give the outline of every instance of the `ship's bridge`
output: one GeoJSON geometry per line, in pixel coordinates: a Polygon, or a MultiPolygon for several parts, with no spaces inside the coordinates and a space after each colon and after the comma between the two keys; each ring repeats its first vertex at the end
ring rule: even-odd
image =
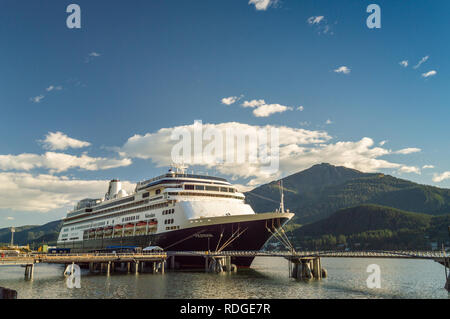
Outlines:
{"type": "Polygon", "coordinates": [[[172,173],[165,174],[142,182],[138,182],[136,186],[136,192],[144,189],[160,185],[163,186],[174,185],[178,185],[188,183],[199,183],[209,185],[223,186],[227,186],[231,185],[227,180],[222,178],[202,175],[187,174],[181,173],[176,173],[172,172],[172,173]]]}

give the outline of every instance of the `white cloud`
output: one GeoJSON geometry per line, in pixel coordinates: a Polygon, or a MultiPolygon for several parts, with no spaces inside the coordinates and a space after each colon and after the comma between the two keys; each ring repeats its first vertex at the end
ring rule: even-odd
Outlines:
{"type": "Polygon", "coordinates": [[[319,34],[328,34],[333,35],[334,33],[331,27],[327,22],[324,16],[312,16],[307,19],[307,23],[311,26],[313,26],[318,33],[319,34]]]}
{"type": "Polygon", "coordinates": [[[8,220],[13,220],[16,218],[9,216],[4,219],[8,220]]]}
{"type": "Polygon", "coordinates": [[[55,90],[62,90],[62,86],[56,86],[50,85],[47,89],[46,87],[46,91],[49,92],[55,90]]]}
{"type": "Polygon", "coordinates": [[[41,95],[30,98],[30,102],[31,101],[34,103],[40,103],[43,98],[44,100],[45,96],[41,94],[41,95]]]}
{"type": "MultiPolygon", "coordinates": [[[[50,175],[33,175],[29,173],[18,173],[8,172],[6,173],[0,173],[0,209],[5,209],[19,211],[46,212],[64,207],[68,208],[73,205],[79,200],[87,197],[92,198],[101,198],[107,190],[108,185],[108,181],[104,180],[89,180],[71,179],[67,177],[61,177],[50,175]]],[[[134,185],[126,181],[122,183],[123,188],[129,192],[133,190],[134,185]]]]}
{"type": "Polygon", "coordinates": [[[385,145],[388,141],[386,140],[384,140],[380,142],[379,145],[381,146],[385,145]]]}
{"type": "Polygon", "coordinates": [[[409,62],[408,64],[408,60],[404,60],[399,63],[399,64],[406,68],[407,66],[408,68],[409,62]]]}
{"type": "MultiPolygon", "coordinates": [[[[280,152],[279,161],[280,169],[278,174],[266,175],[261,173],[261,165],[252,163],[232,164],[225,163],[214,167],[221,174],[242,179],[250,179],[246,182],[246,186],[253,186],[271,181],[282,175],[285,176],[310,167],[316,164],[325,162],[335,165],[340,165],[366,172],[375,172],[381,169],[400,169],[404,171],[413,171],[400,163],[390,162],[381,158],[381,157],[392,153],[388,150],[374,145],[374,141],[370,138],[366,137],[358,141],[340,142],[330,143],[331,138],[327,132],[293,128],[284,126],[255,126],[234,122],[215,124],[203,124],[203,130],[210,128],[218,129],[222,131],[229,129],[236,131],[245,131],[249,129],[258,129],[275,127],[279,129],[280,152]]],[[[171,150],[177,141],[172,141],[170,137],[175,128],[185,128],[192,132],[193,125],[187,126],[161,129],[157,132],[144,135],[136,135],[132,137],[118,150],[121,155],[132,158],[151,159],[158,167],[172,165],[171,150]]],[[[204,162],[192,162],[186,164],[204,167],[213,167],[204,162]]],[[[224,153],[227,152],[226,145],[224,153]]]]}
{"type": "Polygon", "coordinates": [[[419,148],[407,148],[399,150],[393,153],[397,154],[401,154],[405,155],[413,153],[421,152],[421,149],[419,148]]]}
{"type": "MultiPolygon", "coordinates": [[[[118,150],[121,156],[132,157],[144,159],[150,159],[159,166],[166,166],[172,164],[171,152],[172,148],[177,142],[170,139],[174,130],[181,129],[187,129],[193,136],[194,125],[186,125],[170,128],[163,128],[154,133],[148,133],[144,135],[135,135],[129,138],[127,142],[118,150]]],[[[217,130],[225,134],[227,130],[238,132],[245,132],[252,129],[262,129],[269,130],[272,128],[278,128],[280,136],[280,142],[284,144],[294,143],[299,144],[310,144],[323,143],[331,139],[326,132],[316,131],[311,131],[283,126],[274,126],[270,125],[262,126],[256,126],[235,122],[227,122],[218,124],[203,124],[203,131],[210,129],[217,130]]],[[[189,164],[202,164],[202,162],[198,163],[194,162],[189,164]]]]}
{"type": "Polygon", "coordinates": [[[399,172],[408,173],[412,173],[421,174],[420,169],[418,167],[412,166],[401,166],[399,170],[401,171],[399,172]]]}
{"type": "Polygon", "coordinates": [[[320,23],[324,18],[324,16],[312,16],[308,18],[307,21],[310,24],[320,24],[320,23]]]}
{"type": "Polygon", "coordinates": [[[443,181],[447,179],[450,179],[450,171],[447,171],[441,174],[434,174],[433,181],[434,182],[438,183],[443,181]]]}
{"type": "Polygon", "coordinates": [[[96,52],[92,52],[90,53],[89,53],[87,57],[85,59],[85,63],[88,63],[92,61],[92,60],[101,56],[101,54],[96,52]]]}
{"type": "Polygon", "coordinates": [[[62,153],[48,152],[42,155],[34,154],[4,155],[0,155],[0,170],[8,171],[6,170],[27,171],[39,168],[47,169],[52,173],[58,173],[77,168],[91,171],[102,170],[131,165],[132,161],[128,158],[118,159],[113,159],[98,157],[91,157],[85,154],[77,156],[62,153]]]}
{"type": "Polygon", "coordinates": [[[256,108],[253,112],[253,114],[257,117],[267,117],[273,114],[277,113],[281,113],[289,110],[293,110],[293,108],[291,107],[278,104],[265,104],[267,105],[262,105],[256,108]]]}
{"type": "Polygon", "coordinates": [[[419,68],[419,67],[429,59],[429,56],[426,56],[422,58],[418,63],[418,64],[413,67],[415,69],[419,68]]]}
{"type": "Polygon", "coordinates": [[[293,107],[281,105],[279,104],[268,104],[262,99],[258,100],[246,101],[241,105],[246,108],[248,108],[246,107],[255,108],[253,111],[254,116],[259,117],[267,117],[273,114],[277,113],[281,113],[289,110],[292,111],[293,107]]]}
{"type": "Polygon", "coordinates": [[[43,143],[45,148],[51,150],[65,150],[69,148],[81,148],[86,147],[91,145],[89,142],[77,140],[69,137],[65,134],[61,132],[49,132],[44,140],[39,141],[43,143]]]}
{"type": "Polygon", "coordinates": [[[233,104],[240,99],[240,98],[236,96],[232,96],[230,97],[221,99],[221,103],[227,105],[231,105],[233,104]]]}
{"type": "Polygon", "coordinates": [[[254,5],[256,9],[256,10],[261,11],[261,10],[263,11],[267,10],[269,6],[271,6],[275,5],[278,1],[279,0],[249,0],[248,4],[250,5],[254,5]]]}
{"type": "Polygon", "coordinates": [[[421,168],[424,169],[432,169],[436,166],[432,165],[425,165],[421,168]]]}
{"type": "Polygon", "coordinates": [[[429,78],[427,77],[433,76],[437,74],[437,71],[433,70],[430,71],[422,74],[422,77],[429,78]]]}
{"type": "Polygon", "coordinates": [[[244,107],[250,107],[252,108],[261,106],[266,104],[265,100],[261,99],[260,100],[244,101],[245,102],[241,105],[244,107]]]}
{"type": "Polygon", "coordinates": [[[326,119],[328,120],[324,123],[328,125],[333,124],[333,123],[330,119],[326,119]]]}
{"type": "Polygon", "coordinates": [[[338,68],[333,71],[337,73],[349,74],[351,71],[351,69],[346,66],[342,66],[338,68]]]}
{"type": "Polygon", "coordinates": [[[300,111],[304,111],[304,107],[303,106],[299,106],[299,108],[298,106],[296,110],[300,111]]]}

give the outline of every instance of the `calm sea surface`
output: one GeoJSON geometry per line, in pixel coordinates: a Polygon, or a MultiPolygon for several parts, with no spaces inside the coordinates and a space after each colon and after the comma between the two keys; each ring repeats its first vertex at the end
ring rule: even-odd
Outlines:
{"type": "Polygon", "coordinates": [[[34,280],[24,281],[24,268],[16,266],[0,266],[0,286],[18,290],[18,298],[74,298],[78,299],[89,298],[216,298],[288,298],[298,299],[315,298],[437,298],[450,299],[450,295],[443,287],[445,283],[445,274],[443,266],[432,261],[392,259],[326,259],[322,259],[322,264],[328,271],[328,278],[322,280],[306,282],[288,278],[288,262],[281,258],[259,257],[254,261],[251,269],[241,270],[233,274],[214,274],[199,272],[167,272],[163,275],[159,274],[114,274],[110,276],[91,274],[86,270],[82,270],[81,289],[68,289],[65,283],[62,266],[41,264],[35,267],[34,280]],[[381,269],[381,289],[367,289],[366,280],[369,274],[366,270],[369,264],[378,264],[381,269]]]}

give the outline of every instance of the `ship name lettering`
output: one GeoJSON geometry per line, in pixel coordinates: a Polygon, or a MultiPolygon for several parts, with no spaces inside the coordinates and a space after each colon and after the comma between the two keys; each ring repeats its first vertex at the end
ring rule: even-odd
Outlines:
{"type": "Polygon", "coordinates": [[[215,237],[211,234],[197,234],[193,237],[198,238],[210,238],[215,237]]]}

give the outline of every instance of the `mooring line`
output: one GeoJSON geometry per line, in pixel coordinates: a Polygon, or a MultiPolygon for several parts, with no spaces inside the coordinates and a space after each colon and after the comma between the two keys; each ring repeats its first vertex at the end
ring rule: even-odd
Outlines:
{"type": "Polygon", "coordinates": [[[225,248],[230,245],[233,241],[240,237],[240,235],[241,235],[249,228],[246,228],[243,230],[234,238],[224,247],[222,247],[222,249],[218,252],[220,252],[225,248]]]}
{"type": "Polygon", "coordinates": [[[236,233],[237,234],[238,234],[240,229],[240,225],[238,225],[238,229],[234,232],[233,232],[228,240],[216,251],[220,251],[218,252],[222,251],[227,245],[228,247],[228,243],[231,239],[232,240],[236,233]]]}
{"type": "MultiPolygon", "coordinates": [[[[291,249],[292,249],[292,245],[291,247],[289,240],[286,241],[285,237],[284,239],[283,237],[278,230],[276,226],[275,228],[274,221],[272,218],[272,226],[274,230],[283,241],[284,243],[286,248],[291,249]]],[[[279,224],[280,226],[282,225],[280,224],[279,224]]],[[[278,220],[279,222],[279,219],[278,220]]]]}
{"type": "Polygon", "coordinates": [[[294,247],[293,246],[285,232],[283,226],[281,224],[280,218],[279,220],[278,218],[279,228],[281,231],[292,250],[295,251],[294,247]]]}
{"type": "MultiPolygon", "coordinates": [[[[280,242],[287,248],[289,248],[289,245],[286,244],[282,238],[278,238],[278,235],[276,233],[272,232],[272,230],[271,229],[267,227],[267,222],[266,224],[266,229],[280,242]]],[[[273,218],[272,221],[272,226],[275,230],[273,223],[273,218]]]]}
{"type": "Polygon", "coordinates": [[[222,227],[222,231],[218,242],[216,246],[216,251],[217,251],[221,240],[223,236],[224,230],[222,227]]]}

